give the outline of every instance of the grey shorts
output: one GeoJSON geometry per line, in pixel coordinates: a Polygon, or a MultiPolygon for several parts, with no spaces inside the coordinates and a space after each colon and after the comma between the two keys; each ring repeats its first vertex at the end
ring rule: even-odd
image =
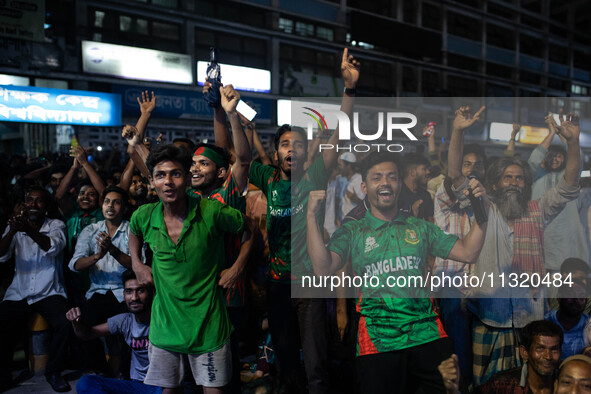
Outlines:
{"type": "Polygon", "coordinates": [[[221,348],[215,351],[201,354],[186,354],[169,351],[157,347],[150,344],[148,351],[150,365],[144,381],[145,384],[167,388],[174,388],[182,386],[182,382],[185,374],[185,365],[189,365],[197,385],[208,387],[222,387],[230,382],[232,373],[230,343],[229,339],[221,348]]]}

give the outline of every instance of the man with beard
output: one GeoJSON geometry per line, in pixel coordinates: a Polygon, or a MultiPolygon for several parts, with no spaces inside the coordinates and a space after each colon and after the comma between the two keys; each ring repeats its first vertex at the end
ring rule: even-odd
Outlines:
{"type": "Polygon", "coordinates": [[[106,323],[89,326],[82,322],[84,315],[80,308],[72,308],[67,312],[66,317],[71,323],[75,333],[81,340],[90,340],[103,336],[120,334],[132,350],[130,373],[131,380],[110,379],[97,375],[85,375],[78,382],[75,390],[79,393],[138,393],[145,394],[162,392],[159,387],[147,385],[143,383],[149,364],[148,354],[151,308],[154,295],[154,290],[152,286],[143,286],[139,284],[133,271],[128,269],[121,274],[121,280],[123,284],[125,303],[129,311],[109,318],[106,323]]]}
{"type": "Polygon", "coordinates": [[[403,169],[402,174],[403,179],[402,188],[399,198],[399,206],[404,209],[408,209],[415,217],[433,222],[433,200],[430,194],[426,189],[428,181],[428,171],[430,164],[429,160],[421,154],[417,153],[410,153],[404,156],[402,164],[403,169]]]}
{"type": "MultiPolygon", "coordinates": [[[[561,132],[568,145],[566,168],[563,177],[554,188],[550,189],[539,200],[531,200],[532,179],[528,166],[516,158],[501,158],[488,168],[487,175],[487,188],[492,201],[488,214],[487,236],[482,251],[474,268],[474,274],[481,278],[484,274],[496,277],[513,273],[530,275],[537,272],[544,279],[545,271],[542,247],[544,229],[563,208],[566,203],[575,199],[578,195],[579,166],[580,158],[578,117],[570,113],[562,123],[561,132]]],[[[495,373],[519,366],[514,349],[517,343],[516,330],[523,328],[529,321],[543,319],[545,302],[543,289],[534,287],[504,288],[496,282],[473,290],[473,296],[466,305],[475,316],[473,320],[473,378],[476,385],[482,384],[495,373]]],[[[473,117],[469,107],[462,107],[456,112],[450,145],[448,170],[457,194],[467,187],[468,180],[461,172],[463,133],[472,123],[473,117]]]]}
{"type": "MultiPolygon", "coordinates": [[[[120,278],[125,269],[131,268],[131,260],[129,254],[129,224],[128,220],[123,220],[127,205],[127,195],[121,188],[114,186],[108,186],[103,193],[102,213],[106,219],[86,226],[81,232],[73,256],[68,265],[71,271],[76,273],[87,272],[90,279],[90,287],[85,296],[86,300],[83,305],[85,323],[90,326],[95,325],[124,310],[123,284],[120,278]]],[[[87,344],[87,359],[90,367],[96,371],[106,372],[106,362],[102,343],[98,340],[87,344]]],[[[118,351],[116,342],[109,338],[108,343],[110,357],[110,363],[118,367],[115,356],[118,351]]]]}
{"type": "MultiPolygon", "coordinates": [[[[398,202],[401,186],[397,163],[392,153],[378,153],[367,157],[363,163],[362,175],[363,179],[362,187],[370,203],[370,209],[361,220],[348,222],[336,231],[326,248],[315,219],[325,195],[325,191],[311,191],[307,213],[307,244],[315,275],[319,276],[332,275],[347,261],[351,261],[353,271],[359,278],[363,276],[368,284],[358,289],[361,297],[357,306],[360,317],[358,328],[357,369],[362,392],[375,394],[395,392],[413,392],[420,387],[425,393],[444,393],[445,389],[437,368],[440,362],[452,355],[451,344],[434,309],[428,288],[411,284],[414,278],[427,276],[427,254],[473,263],[477,257],[484,241],[486,225],[475,224],[463,239],[445,233],[433,224],[399,211],[398,202]]],[[[474,178],[469,184],[475,196],[484,197],[484,187],[474,178]]]]}
{"type": "Polygon", "coordinates": [[[506,394],[553,393],[554,383],[557,368],[561,358],[561,347],[563,340],[563,333],[557,325],[549,321],[539,320],[528,324],[521,330],[519,352],[524,362],[523,366],[514,368],[495,374],[484,384],[475,389],[474,394],[506,394]]]}
{"type": "Polygon", "coordinates": [[[128,190],[129,194],[129,203],[131,212],[128,213],[128,218],[139,206],[151,202],[155,202],[149,197],[148,190],[148,184],[146,179],[139,174],[134,174],[131,179],[131,183],[128,190]]]}
{"type": "Polygon", "coordinates": [[[48,361],[45,373],[47,380],[55,391],[62,392],[69,391],[70,387],[61,375],[64,365],[70,326],[64,316],[67,310],[62,266],[63,262],[63,253],[66,243],[64,223],[60,220],[45,218],[50,195],[43,187],[31,187],[25,195],[25,203],[23,212],[9,220],[9,224],[0,242],[0,262],[7,262],[14,253],[15,261],[14,277],[0,305],[0,391],[7,389],[11,383],[10,371],[15,341],[24,332],[26,323],[34,312],[39,313],[48,323],[52,330],[48,361]]]}
{"type": "MultiPolygon", "coordinates": [[[[309,393],[324,393],[328,391],[328,367],[325,325],[326,306],[323,299],[301,298],[291,299],[291,281],[300,280],[301,273],[311,269],[306,247],[306,208],[310,190],[326,189],[328,177],[337,160],[336,149],[325,150],[305,171],[304,164],[307,159],[308,140],[305,131],[286,124],[279,128],[274,137],[275,158],[278,168],[252,161],[249,174],[250,182],[263,191],[268,200],[267,223],[270,262],[267,277],[267,295],[270,332],[275,349],[280,377],[291,391],[300,392],[306,390],[300,371],[300,348],[297,338],[301,339],[305,371],[308,381],[309,393]],[[298,265],[292,267],[292,261],[298,265]]],[[[352,101],[359,76],[359,64],[345,49],[342,56],[341,71],[345,84],[345,89],[341,110],[347,114],[352,112],[352,101]]],[[[338,129],[326,143],[336,146],[338,142],[338,129]]]]}
{"type": "MultiPolygon", "coordinates": [[[[563,261],[568,258],[578,258],[587,261],[589,257],[588,240],[582,223],[579,218],[578,201],[570,201],[564,208],[544,230],[544,259],[546,268],[550,273],[558,272],[563,261]]],[[[545,120],[550,130],[548,137],[537,147],[532,152],[528,161],[533,174],[540,173],[541,177],[534,176],[535,181],[532,190],[532,199],[538,199],[548,190],[557,185],[560,180],[564,176],[566,152],[561,146],[549,146],[553,136],[560,133],[552,114],[548,114],[545,120]]],[[[548,295],[554,296],[555,292],[548,295]]]]}

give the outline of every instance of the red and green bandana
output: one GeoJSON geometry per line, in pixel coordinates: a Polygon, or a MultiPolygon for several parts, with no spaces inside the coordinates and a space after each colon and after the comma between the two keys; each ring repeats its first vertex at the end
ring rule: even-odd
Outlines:
{"type": "Polygon", "coordinates": [[[200,146],[202,147],[197,148],[195,152],[194,151],[194,156],[203,156],[209,159],[215,163],[218,168],[227,167],[229,163],[224,158],[224,157],[212,149],[204,146],[200,146]]]}

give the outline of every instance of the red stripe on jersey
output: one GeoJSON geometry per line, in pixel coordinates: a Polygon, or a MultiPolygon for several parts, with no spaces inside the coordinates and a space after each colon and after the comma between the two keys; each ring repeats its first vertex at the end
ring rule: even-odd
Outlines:
{"type": "Polygon", "coordinates": [[[436,322],[438,330],[439,336],[441,338],[443,338],[448,337],[447,333],[446,333],[440,317],[435,308],[434,300],[431,298],[432,309],[436,316],[436,322]]]}
{"type": "Polygon", "coordinates": [[[359,352],[359,356],[361,356],[380,353],[379,352],[372,341],[368,333],[366,323],[365,316],[361,316],[359,323],[358,336],[359,352]]]}

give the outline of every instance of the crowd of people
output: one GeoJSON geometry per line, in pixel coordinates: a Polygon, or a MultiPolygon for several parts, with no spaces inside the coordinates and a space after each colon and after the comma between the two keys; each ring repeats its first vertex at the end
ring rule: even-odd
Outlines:
{"type": "MultiPolygon", "coordinates": [[[[319,151],[303,129],[283,124],[274,135],[272,152],[266,151],[253,123],[236,112],[240,94],[229,84],[205,82],[204,97],[214,109],[214,145],[182,138],[169,142],[144,138],[157,97],[145,91],[138,99],[140,116],[136,124],[123,126],[128,158],[122,168],[119,151],[103,161],[89,159],[88,151],[74,140],[69,157],[51,153],[31,162],[18,155],[9,159],[10,171],[0,175],[0,242],[1,286],[5,290],[0,307],[0,392],[14,385],[12,366],[15,345],[27,334],[26,321],[37,312],[52,330],[45,376],[55,392],[72,390],[61,373],[69,367],[85,371],[75,388],[80,393],[168,393],[199,390],[204,392],[383,393],[470,393],[591,392],[591,326],[587,326],[591,305],[588,301],[590,188],[581,179],[580,121],[574,113],[546,116],[549,134],[524,162],[514,151],[519,125],[514,125],[512,138],[502,158],[487,157],[483,145],[464,145],[464,132],[479,121],[486,108],[461,107],[455,112],[447,156],[435,146],[435,132],[428,137],[429,153],[338,153],[335,149],[319,151]],[[343,274],[370,277],[383,284],[394,278],[445,274],[450,277],[525,274],[530,280],[517,290],[502,286],[442,286],[434,293],[424,287],[360,286],[354,300],[337,288],[332,298],[292,297],[292,287],[301,285],[307,272],[320,277],[343,274]],[[570,285],[541,287],[533,284],[533,274],[542,275],[570,285]],[[550,145],[557,134],[565,146],[550,145]]],[[[360,63],[344,49],[340,65],[345,88],[340,111],[352,115],[360,63]]],[[[322,137],[334,146],[339,139],[339,129],[322,137]]]]}

